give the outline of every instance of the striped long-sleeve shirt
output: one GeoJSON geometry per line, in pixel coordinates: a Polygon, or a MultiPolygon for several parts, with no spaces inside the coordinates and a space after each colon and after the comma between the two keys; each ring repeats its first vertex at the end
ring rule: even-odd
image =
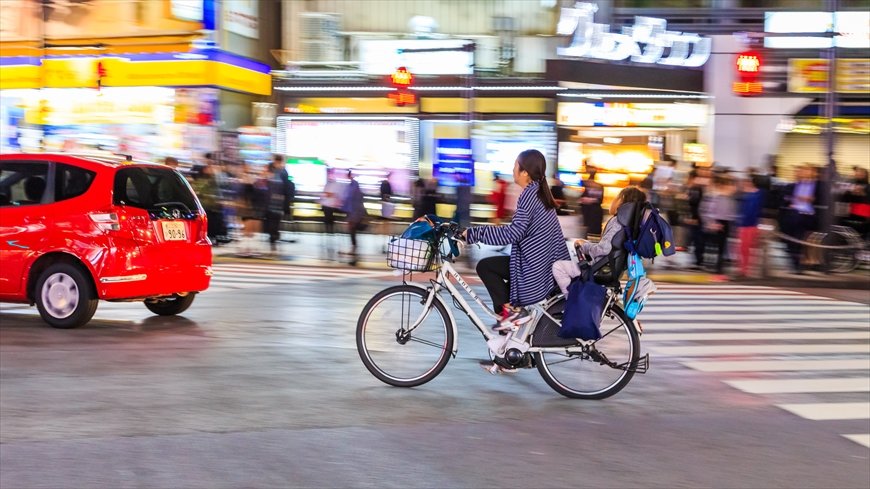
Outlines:
{"type": "Polygon", "coordinates": [[[543,300],[554,285],[552,266],[555,261],[570,259],[569,255],[555,209],[547,209],[538,196],[538,182],[531,182],[522,192],[518,200],[516,212],[510,224],[502,226],[485,226],[468,228],[467,239],[470,244],[479,242],[490,245],[512,245],[510,260],[510,303],[516,306],[530,305],[543,300]]]}

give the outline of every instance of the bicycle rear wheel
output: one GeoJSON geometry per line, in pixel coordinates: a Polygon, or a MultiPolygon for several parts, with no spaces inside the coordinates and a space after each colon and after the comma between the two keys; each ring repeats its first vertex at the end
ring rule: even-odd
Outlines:
{"type": "Polygon", "coordinates": [[[358,320],[356,339],[359,355],[366,368],[378,379],[388,384],[399,387],[412,387],[421,385],[435,378],[445,367],[453,350],[454,336],[448,313],[440,301],[434,301],[420,324],[411,330],[411,326],[424,311],[428,291],[420,286],[402,285],[386,289],[378,293],[366,304],[358,320]]]}
{"type": "MultiPolygon", "coordinates": [[[[850,248],[823,248],[824,267],[826,271],[833,273],[848,273],[856,269],[858,264],[857,256],[858,246],[850,248]]],[[[854,246],[854,243],[847,234],[839,232],[833,232],[825,235],[821,240],[821,244],[831,246],[854,246]]]]}
{"type": "MultiPolygon", "coordinates": [[[[633,376],[638,366],[640,347],[638,334],[632,321],[627,318],[621,308],[614,303],[602,319],[601,328],[602,338],[584,350],[580,345],[565,347],[557,350],[550,348],[546,351],[536,353],[536,362],[539,372],[550,387],[566,397],[584,399],[604,399],[617,393],[625,387],[633,376]],[[601,362],[607,361],[610,365],[601,362]]],[[[564,300],[550,307],[550,314],[560,321],[564,308],[564,300]]]]}

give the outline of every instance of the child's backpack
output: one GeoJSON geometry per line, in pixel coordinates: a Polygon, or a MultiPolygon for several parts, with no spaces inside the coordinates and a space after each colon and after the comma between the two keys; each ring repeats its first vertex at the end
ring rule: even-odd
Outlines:
{"type": "Polygon", "coordinates": [[[675,254],[674,238],[672,228],[665,218],[660,215],[656,207],[650,203],[646,203],[637,211],[637,216],[640,220],[640,225],[623,225],[626,236],[624,247],[631,253],[636,254],[643,258],[654,258],[659,255],[668,256],[675,254]]]}
{"type": "Polygon", "coordinates": [[[646,273],[640,257],[635,254],[630,254],[628,258],[628,279],[625,286],[623,298],[624,310],[627,316],[632,320],[636,318],[643,308],[647,300],[657,289],[653,281],[646,277],[646,273]]]}

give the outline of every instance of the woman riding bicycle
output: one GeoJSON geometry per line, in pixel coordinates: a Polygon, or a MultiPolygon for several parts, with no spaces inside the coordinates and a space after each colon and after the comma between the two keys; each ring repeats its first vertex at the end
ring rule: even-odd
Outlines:
{"type": "Polygon", "coordinates": [[[570,259],[556,211],[557,205],[550,191],[546,176],[546,163],[544,155],[536,150],[526,150],[519,154],[515,162],[513,173],[514,181],[523,189],[518,199],[517,208],[510,224],[502,226],[481,226],[467,229],[462,235],[469,244],[480,243],[497,246],[512,245],[510,256],[495,256],[480,260],[476,268],[478,274],[490,294],[495,312],[501,313],[501,320],[492,328],[497,331],[506,331],[529,320],[529,314],[523,306],[531,305],[545,299],[554,286],[552,266],[555,261],[570,259]]]}

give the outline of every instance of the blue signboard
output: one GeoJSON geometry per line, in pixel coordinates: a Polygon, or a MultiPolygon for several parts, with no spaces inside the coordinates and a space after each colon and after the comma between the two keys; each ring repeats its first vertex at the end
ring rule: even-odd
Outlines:
{"type": "Polygon", "coordinates": [[[440,186],[449,186],[454,187],[467,185],[474,186],[474,162],[470,139],[435,139],[435,155],[433,167],[433,174],[440,186]]]}

